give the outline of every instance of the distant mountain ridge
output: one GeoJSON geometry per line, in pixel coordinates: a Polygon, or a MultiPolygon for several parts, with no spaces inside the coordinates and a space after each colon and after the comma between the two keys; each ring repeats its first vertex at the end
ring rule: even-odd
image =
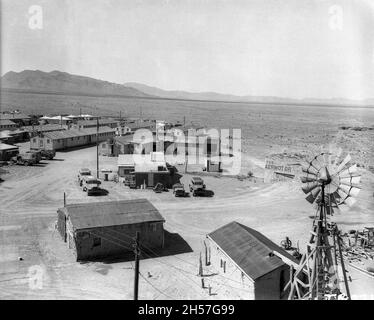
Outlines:
{"type": "Polygon", "coordinates": [[[126,82],[124,85],[138,90],[150,95],[171,99],[203,100],[214,101],[241,102],[266,103],[284,103],[299,104],[322,105],[346,105],[369,106],[374,106],[374,99],[368,99],[363,101],[359,101],[346,99],[315,99],[311,98],[307,99],[296,99],[279,97],[265,96],[252,96],[248,95],[244,96],[240,96],[210,92],[192,92],[173,90],[165,90],[139,83],[133,82],[126,82]]]}
{"type": "Polygon", "coordinates": [[[1,88],[10,89],[42,92],[86,94],[99,95],[114,95],[123,96],[144,97],[148,97],[148,95],[134,88],[130,88],[120,84],[117,84],[84,76],[74,75],[64,72],[59,71],[45,72],[38,70],[25,70],[19,73],[11,71],[5,74],[1,78],[1,88]]]}
{"type": "Polygon", "coordinates": [[[1,89],[9,89],[22,92],[24,91],[41,93],[62,94],[73,94],[99,96],[116,96],[158,99],[200,100],[201,101],[240,102],[272,104],[322,105],[372,106],[374,106],[374,99],[370,99],[363,101],[359,101],[344,99],[297,99],[267,96],[240,96],[210,92],[192,92],[173,90],[165,90],[139,83],[133,82],[128,82],[123,84],[119,84],[83,76],[70,74],[65,72],[57,71],[46,72],[38,70],[25,70],[20,72],[9,71],[1,77],[1,89]]]}

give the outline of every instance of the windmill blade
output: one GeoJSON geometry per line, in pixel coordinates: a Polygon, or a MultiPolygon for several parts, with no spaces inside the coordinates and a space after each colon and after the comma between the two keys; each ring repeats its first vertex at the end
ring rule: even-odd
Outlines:
{"type": "Polygon", "coordinates": [[[302,164],[302,171],[309,174],[318,175],[318,169],[314,167],[311,163],[304,163],[306,164],[302,164]]]}
{"type": "Polygon", "coordinates": [[[340,177],[352,176],[352,175],[356,174],[358,170],[357,169],[357,164],[355,164],[353,165],[348,168],[343,170],[343,171],[335,173],[338,174],[339,174],[340,177]]]}
{"type": "Polygon", "coordinates": [[[339,182],[344,185],[351,186],[355,186],[359,185],[361,178],[361,176],[350,176],[352,177],[342,178],[341,178],[339,182]]]}
{"type": "Polygon", "coordinates": [[[344,201],[344,203],[348,205],[350,207],[351,207],[355,204],[357,200],[355,198],[351,197],[347,197],[344,201]]]}
{"type": "Polygon", "coordinates": [[[319,183],[317,182],[308,182],[310,183],[306,183],[302,188],[303,192],[306,194],[307,194],[316,188],[319,187],[319,183]]]}
{"type": "Polygon", "coordinates": [[[351,156],[348,154],[345,158],[339,165],[336,170],[336,173],[339,173],[346,165],[350,160],[351,162],[351,156]]]}
{"type": "Polygon", "coordinates": [[[356,197],[360,191],[360,188],[354,186],[340,185],[339,186],[339,190],[343,191],[347,196],[351,196],[356,197]]]}
{"type": "Polygon", "coordinates": [[[317,177],[316,175],[308,174],[305,176],[300,177],[302,183],[312,182],[317,181],[317,177]]]}
{"type": "Polygon", "coordinates": [[[309,203],[313,204],[316,200],[321,190],[321,188],[316,188],[305,198],[309,203]]]}

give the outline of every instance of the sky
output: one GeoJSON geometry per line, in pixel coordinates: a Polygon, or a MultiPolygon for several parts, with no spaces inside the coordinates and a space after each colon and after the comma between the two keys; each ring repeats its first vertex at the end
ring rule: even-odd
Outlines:
{"type": "Polygon", "coordinates": [[[239,95],[274,96],[293,98],[345,98],[358,100],[374,98],[374,1],[369,0],[171,0],[1,0],[1,75],[11,70],[18,72],[25,69],[48,71],[58,70],[118,83],[138,82],[168,90],[183,90],[196,92],[209,91],[239,95]]]}

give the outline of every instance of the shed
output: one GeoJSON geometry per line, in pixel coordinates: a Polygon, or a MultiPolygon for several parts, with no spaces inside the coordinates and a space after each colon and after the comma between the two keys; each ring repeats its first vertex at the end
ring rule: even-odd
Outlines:
{"type": "Polygon", "coordinates": [[[218,229],[207,235],[208,242],[211,252],[211,262],[218,270],[233,280],[242,283],[247,293],[248,299],[270,300],[285,299],[287,296],[283,290],[289,279],[289,265],[273,253],[275,252],[296,264],[299,264],[295,258],[258,231],[234,221],[218,229]]]}
{"type": "Polygon", "coordinates": [[[0,161],[6,161],[10,160],[13,156],[16,156],[19,152],[19,148],[18,146],[10,145],[4,143],[0,143],[0,161]]]}
{"type": "Polygon", "coordinates": [[[74,204],[70,204],[57,210],[58,216],[57,227],[61,235],[70,248],[74,249],[77,260],[86,260],[104,257],[121,255],[133,250],[132,245],[134,236],[138,230],[140,234],[140,242],[143,247],[153,249],[162,248],[164,244],[164,233],[163,224],[165,221],[157,209],[147,199],[135,199],[133,200],[127,200],[74,204]]]}

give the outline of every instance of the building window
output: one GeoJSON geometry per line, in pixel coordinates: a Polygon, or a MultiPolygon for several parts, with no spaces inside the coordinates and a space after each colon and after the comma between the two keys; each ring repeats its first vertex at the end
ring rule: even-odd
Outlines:
{"type": "Polygon", "coordinates": [[[47,143],[49,144],[50,143],[50,139],[47,139],[47,143]]]}
{"type": "Polygon", "coordinates": [[[71,138],[71,141],[75,140],[73,139],[75,138],[71,138]]]}
{"type": "Polygon", "coordinates": [[[97,237],[94,237],[93,240],[93,247],[101,246],[101,238],[97,237]]]}
{"type": "Polygon", "coordinates": [[[35,138],[34,138],[33,141],[35,144],[37,139],[35,138]]]}
{"type": "Polygon", "coordinates": [[[106,144],[104,142],[102,145],[103,150],[104,149],[106,148],[106,144]]]}

